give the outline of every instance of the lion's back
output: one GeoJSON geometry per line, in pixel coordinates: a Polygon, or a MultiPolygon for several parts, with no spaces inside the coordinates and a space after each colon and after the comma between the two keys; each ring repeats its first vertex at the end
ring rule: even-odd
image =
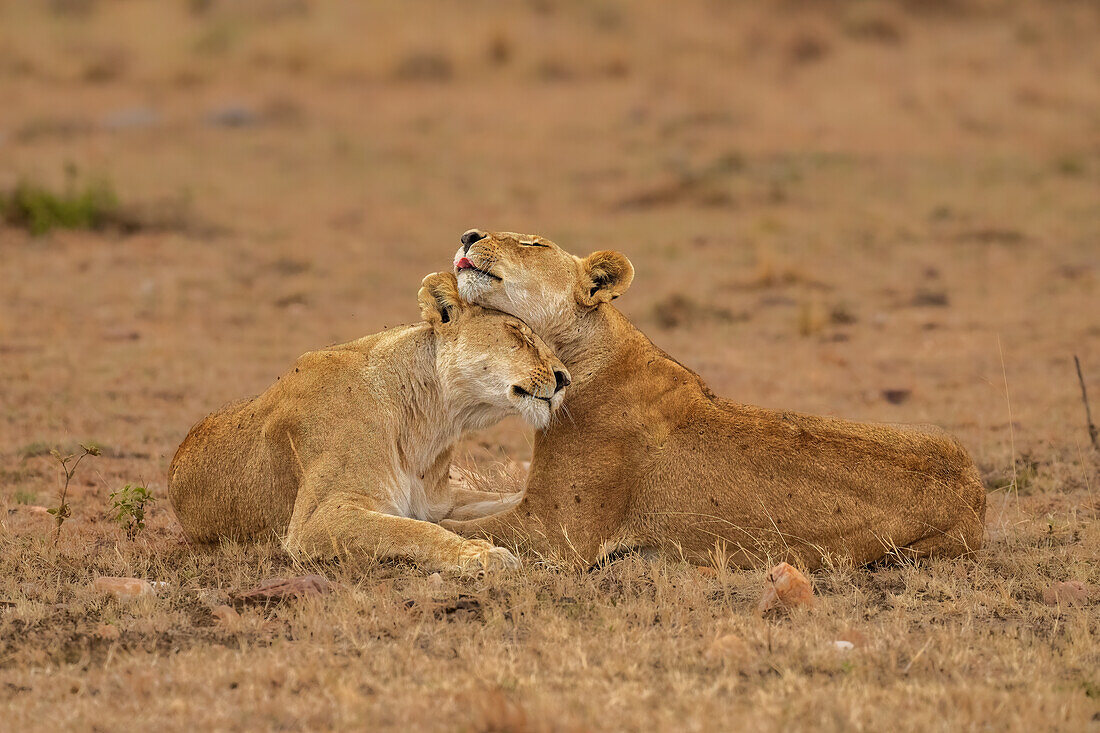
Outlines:
{"type": "Polygon", "coordinates": [[[353,426],[366,426],[374,415],[386,412],[376,409],[380,398],[377,388],[365,374],[380,340],[374,335],[359,340],[305,353],[258,397],[231,402],[194,425],[180,445],[169,467],[168,492],[173,509],[189,540],[209,543],[224,538],[244,541],[281,535],[288,526],[304,469],[335,440],[353,440],[353,426]]]}
{"type": "Polygon", "coordinates": [[[223,538],[237,540],[254,539],[257,535],[276,531],[266,511],[257,511],[257,505],[271,502],[256,501],[270,484],[270,470],[265,459],[260,430],[251,410],[254,400],[241,400],[207,416],[192,428],[177,450],[169,469],[168,492],[173,509],[188,539],[194,542],[212,542],[223,538]]]}

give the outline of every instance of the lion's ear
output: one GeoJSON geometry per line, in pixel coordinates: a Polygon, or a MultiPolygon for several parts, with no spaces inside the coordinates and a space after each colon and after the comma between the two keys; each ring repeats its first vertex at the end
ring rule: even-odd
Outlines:
{"type": "Polygon", "coordinates": [[[437,272],[426,276],[418,293],[418,300],[423,320],[435,325],[452,322],[467,305],[459,294],[456,277],[453,273],[446,272],[442,273],[437,272]]]}
{"type": "Polygon", "coordinates": [[[595,306],[601,303],[608,302],[622,295],[629,288],[634,276],[634,268],[626,256],[616,251],[598,251],[580,261],[580,275],[576,296],[579,303],[586,306],[595,306]]]}

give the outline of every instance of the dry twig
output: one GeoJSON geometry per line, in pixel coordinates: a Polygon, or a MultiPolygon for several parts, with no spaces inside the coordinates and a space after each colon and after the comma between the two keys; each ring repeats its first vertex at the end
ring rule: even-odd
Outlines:
{"type": "Polygon", "coordinates": [[[1091,443],[1094,449],[1100,449],[1100,443],[1098,443],[1098,435],[1100,431],[1093,422],[1084,379],[1078,355],[1074,355],[1074,360],[1082,394],[1082,399],[1086,413],[1087,428],[1091,443]]]}

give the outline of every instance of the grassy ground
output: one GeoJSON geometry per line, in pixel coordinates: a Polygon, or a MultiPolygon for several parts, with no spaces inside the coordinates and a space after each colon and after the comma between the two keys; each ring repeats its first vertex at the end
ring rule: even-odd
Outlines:
{"type": "Polygon", "coordinates": [[[1042,589],[1066,573],[1096,582],[1097,524],[1081,517],[1097,507],[1064,500],[1070,511],[1036,518],[1036,504],[1002,496],[994,500],[990,547],[979,560],[873,570],[836,568],[815,575],[818,607],[786,617],[762,619],[754,612],[764,572],[711,574],[674,562],[630,558],[582,575],[535,567],[481,581],[428,577],[402,566],[326,567],[320,571],[348,586],[327,596],[270,607],[240,607],[240,620],[229,627],[215,620],[210,610],[263,578],[294,572],[275,549],[225,547],[218,553],[196,553],[162,530],[134,543],[100,532],[68,537],[57,547],[32,530],[4,540],[2,594],[18,599],[4,614],[0,687],[13,729],[96,725],[102,729],[137,727],[248,729],[272,727],[315,729],[367,725],[485,730],[661,729],[906,728],[1082,729],[1098,711],[1096,613],[1086,607],[1051,607],[1042,603],[1042,589]],[[92,579],[99,574],[147,576],[170,583],[159,595],[122,604],[93,592],[92,579]],[[838,650],[835,640],[851,640],[854,649],[838,650]]]}
{"type": "MultiPolygon", "coordinates": [[[[1053,582],[1075,579],[1100,586],[1100,454],[1090,447],[1073,356],[1080,356],[1095,413],[1100,412],[1100,57],[1100,13],[1088,2],[791,3],[536,3],[469,8],[427,1],[381,8],[277,1],[148,3],[0,1],[0,100],[0,241],[0,718],[16,729],[328,728],[370,724],[470,730],[1100,728],[1098,606],[1047,606],[1042,594],[1053,582]],[[138,482],[163,495],[167,461],[191,425],[220,404],[261,390],[303,351],[414,319],[420,277],[448,266],[460,233],[471,227],[539,232],[580,254],[609,246],[628,253],[638,276],[618,304],[659,345],[702,374],[718,394],[746,402],[866,420],[938,423],[961,437],[991,488],[986,549],[974,560],[874,569],[833,568],[814,575],[819,607],[766,621],[754,613],[766,571],[708,573],[668,560],[631,557],[585,574],[528,564],[521,572],[482,580],[428,577],[410,566],[315,567],[344,587],[322,598],[240,609],[238,624],[216,622],[213,609],[266,578],[299,572],[275,548],[225,547],[210,554],[186,546],[166,504],[154,504],[146,530],[132,541],[107,518],[109,493],[138,482]],[[49,514],[60,481],[50,448],[71,449],[83,440],[102,445],[69,486],[72,514],[55,545],[49,514]],[[120,604],[93,591],[97,575],[134,575],[168,583],[156,596],[120,604]]],[[[476,465],[528,457],[530,435],[510,421],[464,441],[476,465]]]]}

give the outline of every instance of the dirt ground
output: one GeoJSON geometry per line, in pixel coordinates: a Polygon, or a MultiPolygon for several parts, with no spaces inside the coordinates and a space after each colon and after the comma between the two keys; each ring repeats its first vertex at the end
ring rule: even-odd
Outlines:
{"type": "MultiPolygon", "coordinates": [[[[289,0],[142,2],[117,0],[0,1],[0,193],[28,180],[59,190],[75,181],[109,182],[125,214],[123,226],[35,234],[0,222],[0,719],[8,730],[424,728],[442,730],[1100,729],[1100,522],[1100,453],[1091,447],[1073,357],[1077,354],[1100,422],[1100,7],[1089,1],[725,2],[326,3],[289,0]],[[167,463],[191,425],[225,402],[261,391],[304,351],[414,320],[422,275],[448,267],[460,234],[469,227],[542,233],[577,255],[612,247],[628,254],[638,274],[620,306],[658,345],[701,374],[716,392],[737,401],[871,421],[938,423],[961,438],[990,486],[986,548],[976,558],[891,568],[833,568],[814,574],[817,608],[762,620],[754,611],[766,571],[705,573],[672,560],[631,557],[584,574],[537,566],[482,580],[430,576],[403,565],[316,568],[345,587],[317,599],[241,609],[238,623],[217,622],[211,610],[268,577],[299,573],[275,547],[189,548],[163,499],[134,541],[107,518],[109,493],[131,482],[164,496],[167,463]],[[83,440],[103,448],[82,464],[70,490],[72,513],[55,544],[51,528],[60,476],[49,449],[71,450],[83,440]],[[99,575],[132,575],[168,583],[155,596],[124,604],[92,589],[99,575]],[[1046,605],[1044,589],[1070,579],[1092,585],[1091,602],[1046,605]]],[[[529,456],[530,433],[509,421],[464,441],[464,461],[484,468],[529,456]]]]}

